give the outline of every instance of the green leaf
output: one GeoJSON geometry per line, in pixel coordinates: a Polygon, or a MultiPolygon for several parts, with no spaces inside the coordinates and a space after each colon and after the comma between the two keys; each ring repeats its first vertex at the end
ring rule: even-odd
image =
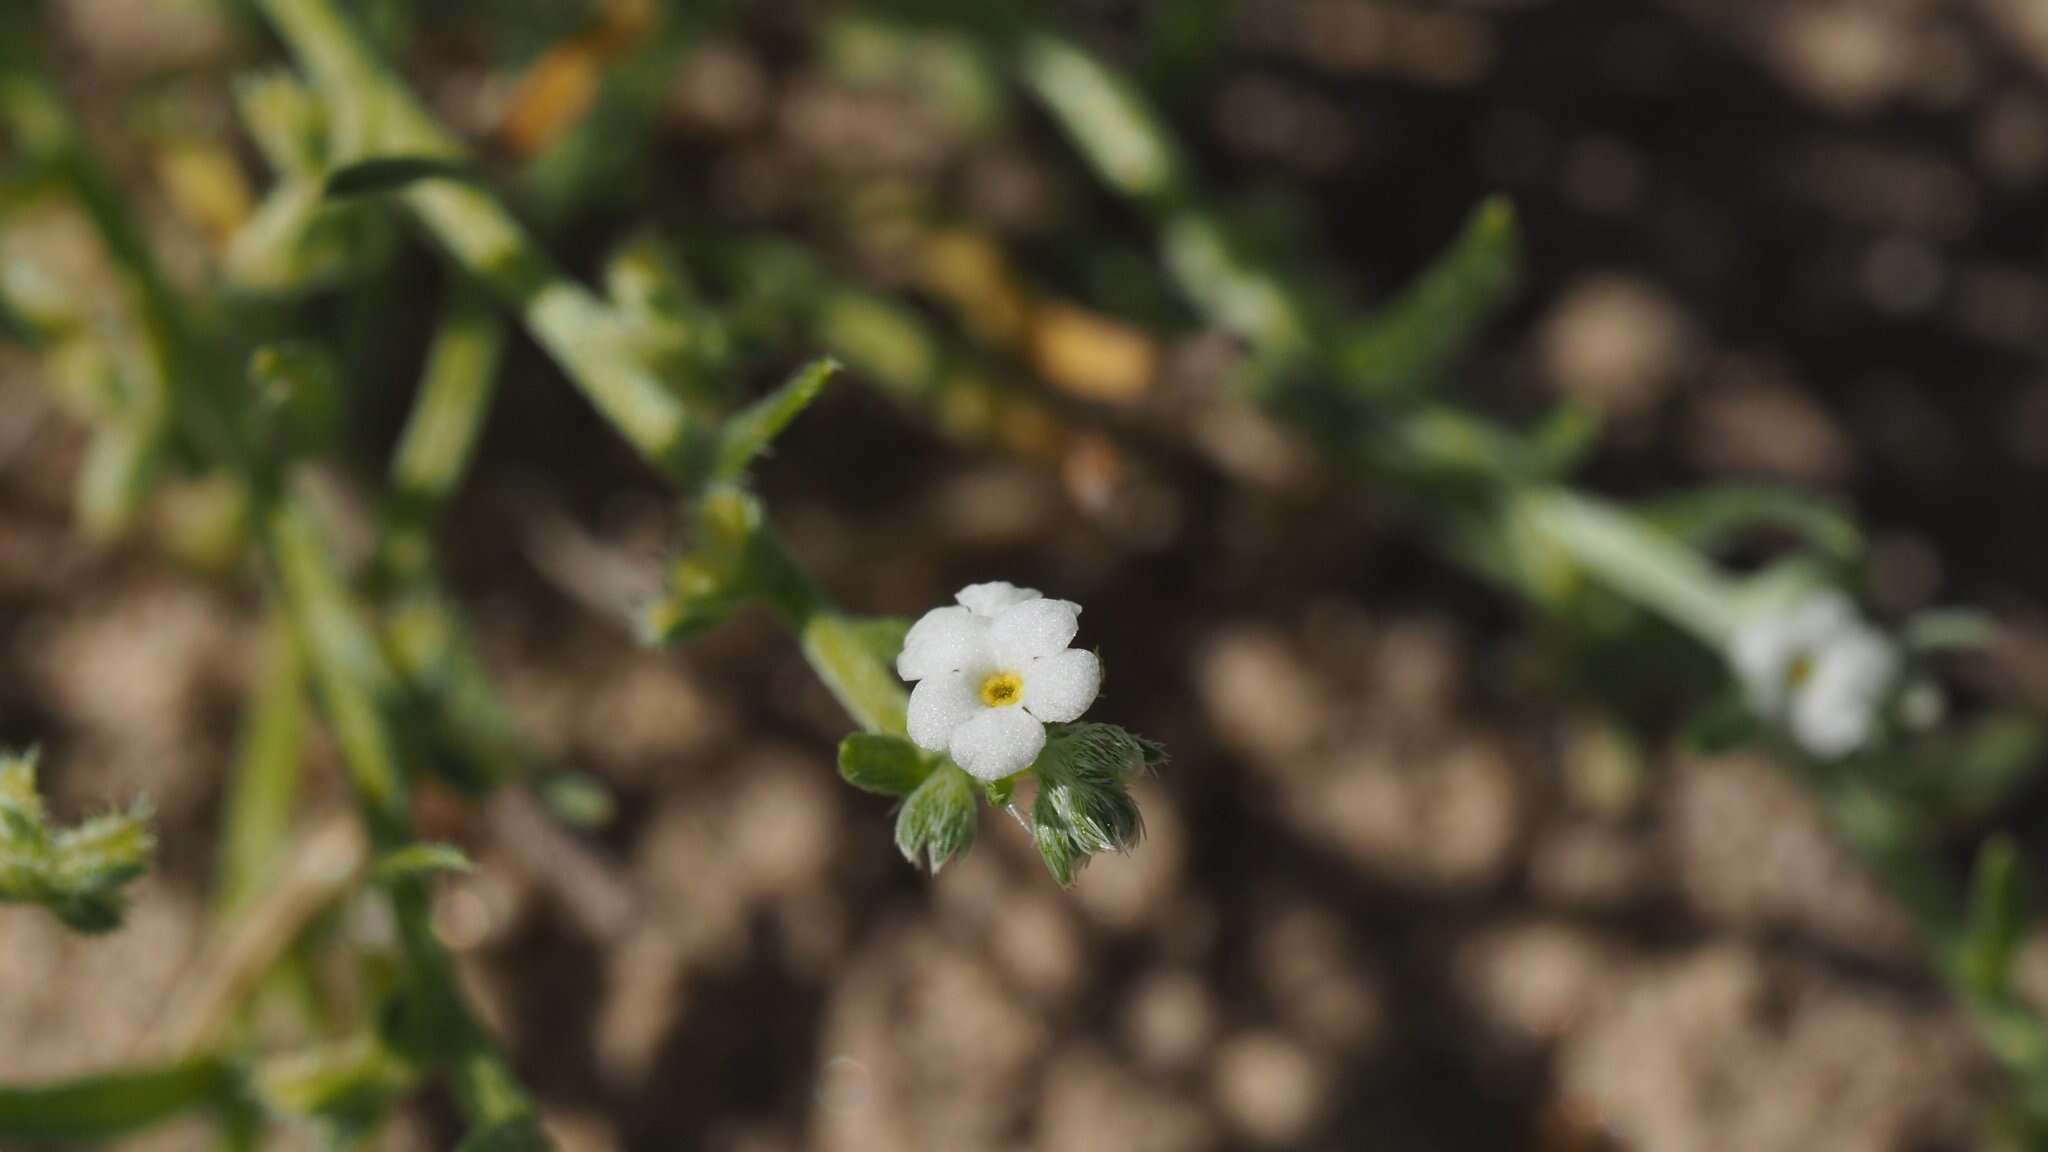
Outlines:
{"type": "Polygon", "coordinates": [[[244,75],[232,84],[235,108],[259,152],[279,175],[304,177],[316,174],[322,162],[325,145],[326,116],[315,93],[288,69],[275,68],[244,75]]]}
{"type": "Polygon", "coordinates": [[[847,622],[846,631],[866,652],[872,660],[892,669],[903,649],[904,641],[913,622],[905,617],[878,616],[857,618],[847,622]]]}
{"type": "Polygon", "coordinates": [[[1855,559],[1863,550],[1863,537],[1853,520],[1837,509],[1809,495],[1793,490],[1753,485],[1724,485],[1669,497],[1642,506],[1638,511],[1648,522],[1701,550],[1715,550],[1741,535],[1761,529],[1788,532],[1823,555],[1842,562],[1855,559]]]}
{"type": "Polygon", "coordinates": [[[0,757],[0,901],[39,903],[76,931],[104,932],[118,925],[124,905],[122,888],[143,874],[155,846],[143,808],[95,817],[67,830],[50,827],[34,784],[34,752],[24,756],[0,757]]]}
{"type": "Polygon", "coordinates": [[[474,864],[461,849],[448,843],[422,842],[408,845],[383,855],[374,866],[374,878],[383,884],[405,879],[418,878],[444,872],[465,873],[474,871],[474,864]]]}
{"type": "Polygon", "coordinates": [[[1976,650],[1988,647],[1997,637],[1997,624],[1989,614],[1969,609],[1938,609],[1920,613],[1906,622],[1900,632],[1901,643],[1910,651],[1922,654],[1939,652],[1976,650]]]}
{"type": "Polygon", "coordinates": [[[915,311],[887,297],[853,290],[832,292],[816,304],[816,336],[827,349],[886,392],[900,398],[914,399],[930,393],[938,384],[942,359],[940,350],[915,311]]]}
{"type": "Polygon", "coordinates": [[[573,827],[581,829],[598,829],[610,824],[616,814],[617,802],[610,789],[601,781],[584,773],[565,770],[548,774],[536,784],[536,791],[544,804],[559,818],[573,827]]]}
{"type": "Polygon", "coordinates": [[[1101,177],[1123,194],[1139,200],[1159,201],[1180,193],[1183,179],[1177,152],[1142,95],[1124,79],[1075,46],[1049,36],[1035,36],[1024,44],[1021,60],[1023,78],[1101,177]]]}
{"type": "Polygon", "coordinates": [[[903,796],[912,793],[932,772],[932,763],[916,745],[901,737],[877,733],[857,732],[842,740],[838,754],[839,773],[848,783],[865,791],[884,795],[903,796]]]}
{"type": "Polygon", "coordinates": [[[821,358],[806,365],[776,390],[733,416],[721,429],[713,479],[722,482],[736,481],[757,456],[761,455],[781,431],[817,397],[830,377],[840,369],[840,363],[830,358],[821,358]]]}
{"type": "Polygon", "coordinates": [[[896,827],[897,848],[912,865],[928,866],[935,875],[950,859],[967,851],[974,840],[978,816],[973,779],[956,766],[946,762],[938,767],[913,791],[899,812],[896,827]]]}
{"type": "Polygon", "coordinates": [[[336,1145],[349,1146],[376,1130],[395,1104],[418,1085],[419,1071],[372,1036],[359,1037],[266,1061],[254,1076],[254,1088],[263,1104],[274,1111],[319,1122],[336,1145]]]}
{"type": "Polygon", "coordinates": [[[193,1108],[223,1099],[233,1090],[234,1078],[229,1068],[217,1058],[205,1057],[159,1067],[126,1069],[37,1085],[0,1085],[0,1136],[12,1141],[82,1144],[107,1142],[150,1127],[193,1108]]]}
{"type": "Polygon", "coordinates": [[[2027,925],[2026,903],[2017,848],[2009,836],[1997,835],[1987,840],[1980,849],[1971,880],[1967,952],[1968,978],[1979,994],[1992,998],[2003,994],[2009,984],[2012,964],[2027,925]]]}
{"type": "Polygon", "coordinates": [[[1458,237],[1392,302],[1341,338],[1335,354],[1338,371],[1349,391],[1367,397],[1412,394],[1433,386],[1484,327],[1493,321],[1514,296],[1521,278],[1522,248],[1513,205],[1497,195],[1484,201],[1472,212],[1458,237]]]}
{"type": "Polygon", "coordinates": [[[484,183],[482,175],[471,165],[463,161],[440,156],[393,156],[363,160],[336,169],[327,176],[323,193],[330,198],[386,194],[404,191],[411,184],[425,180],[451,180],[474,184],[484,183]]]}

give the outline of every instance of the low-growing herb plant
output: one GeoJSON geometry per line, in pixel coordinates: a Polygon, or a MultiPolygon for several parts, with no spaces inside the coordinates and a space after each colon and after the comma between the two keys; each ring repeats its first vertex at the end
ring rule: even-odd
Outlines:
{"type": "MultiPolygon", "coordinates": [[[[857,727],[837,748],[842,779],[894,802],[894,839],[904,858],[935,873],[972,846],[984,806],[1021,821],[1055,882],[1068,886],[1092,856],[1135,848],[1144,824],[1130,784],[1166,762],[1161,745],[1088,715],[1105,678],[1102,656],[1078,647],[1081,606],[1002,582],[976,584],[915,620],[846,614],[791,556],[749,479],[765,452],[845,364],[891,397],[956,429],[960,411],[1036,412],[998,370],[1002,325],[966,310],[956,326],[836,275],[801,245],[742,236],[711,245],[730,298],[707,301],[688,288],[661,236],[639,235],[607,265],[603,295],[566,275],[494,193],[484,173],[388,67],[348,6],[335,0],[252,0],[300,70],[260,70],[236,87],[237,112],[275,182],[227,246],[212,293],[195,297],[171,286],[125,198],[38,67],[21,14],[1,16],[0,105],[9,165],[0,213],[60,200],[84,214],[116,276],[118,300],[83,302],[39,268],[12,261],[0,273],[0,331],[37,349],[56,397],[92,431],[77,495],[81,525],[98,536],[130,530],[148,496],[173,478],[205,496],[170,543],[220,567],[254,556],[272,596],[272,671],[252,702],[232,780],[222,856],[220,934],[244,966],[151,1063],[54,1084],[0,1086],[0,1140],[101,1143],[194,1109],[216,1117],[227,1147],[254,1148],[269,1123],[311,1123],[336,1147],[355,1146],[425,1082],[445,1083],[464,1116],[467,1150],[549,1148],[534,1103],[466,1002],[427,916],[430,877],[467,862],[414,829],[412,791],[429,774],[469,796],[529,787],[570,823],[603,819],[603,790],[537,754],[496,691],[432,559],[431,532],[482,434],[508,323],[517,323],[646,463],[672,482],[686,540],[638,622],[647,643],[678,644],[755,603],[772,610],[857,727]],[[456,278],[382,495],[374,551],[359,569],[345,564],[306,481],[332,444],[349,352],[245,322],[257,301],[318,293],[389,257],[407,223],[431,240],[456,278]],[[377,1010],[284,1051],[262,1050],[235,1026],[312,922],[347,898],[382,902],[397,927],[395,963],[379,969],[377,1010]],[[265,903],[290,844],[306,698],[316,700],[346,765],[358,819],[300,846],[326,853],[314,897],[265,903]],[[820,355],[760,398],[734,394],[747,369],[793,352],[820,355]]],[[[1411,286],[1363,317],[1244,255],[1136,84],[1024,12],[1016,18],[863,24],[867,47],[942,43],[952,64],[943,92],[989,114],[1015,91],[1037,101],[1091,172],[1153,229],[1158,280],[1243,353],[1226,376],[1228,402],[1293,426],[1339,471],[1367,477],[1394,496],[1448,556],[1575,635],[1677,636],[1708,675],[1688,735],[1700,744],[1761,743],[1817,794],[1841,834],[1919,923],[1938,971],[2013,1076],[2016,1125],[2048,1122],[2048,1028],[2012,987],[2011,962],[2028,921],[2012,842],[1988,840],[1966,885],[1947,875],[1936,836],[2001,798],[2040,756],[2039,726],[2019,713],[1948,714],[1939,686],[1940,652],[1983,645],[1989,627],[1971,614],[1932,613],[1887,631],[1864,619],[1851,595],[1862,533],[1836,511],[1791,493],[1725,488],[1627,507],[1578,488],[1571,475],[1594,439],[1591,418],[1567,405],[1525,429],[1483,417],[1446,387],[1460,353],[1512,297],[1522,260],[1512,206],[1490,199],[1411,286]],[[1722,543],[1764,525],[1803,544],[1785,564],[1742,574],[1716,560],[1722,543]]],[[[0,760],[0,900],[35,902],[85,931],[111,928],[152,847],[142,810],[54,826],[35,788],[33,755],[0,760]]],[[[620,31],[658,45],[697,18],[651,16],[620,31]]],[[[540,204],[589,189],[560,174],[534,193],[540,204]]],[[[627,86],[626,121],[653,88],[627,86]]]]}

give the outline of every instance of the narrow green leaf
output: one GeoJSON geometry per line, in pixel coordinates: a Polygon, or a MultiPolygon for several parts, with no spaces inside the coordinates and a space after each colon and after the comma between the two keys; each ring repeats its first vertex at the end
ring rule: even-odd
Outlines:
{"type": "Polygon", "coordinates": [[[734,415],[721,429],[713,479],[720,482],[736,481],[755,458],[764,452],[780,432],[817,397],[830,377],[840,369],[839,363],[830,357],[811,361],[772,393],[734,415]]]}
{"type": "Polygon", "coordinates": [[[937,768],[916,788],[899,812],[896,827],[896,840],[900,853],[915,866],[928,866],[935,875],[950,859],[967,851],[974,840],[978,815],[973,779],[956,766],[946,762],[937,768]]]}
{"type": "Polygon", "coordinates": [[[106,1142],[146,1129],[181,1113],[223,1098],[233,1089],[231,1070],[217,1058],[205,1057],[165,1066],[114,1071],[61,1081],[34,1085],[0,1085],[0,1137],[18,1141],[81,1144],[106,1142]]]}
{"type": "Polygon", "coordinates": [[[886,667],[893,668],[902,650],[904,641],[913,622],[909,618],[876,616],[856,618],[847,622],[848,634],[864,648],[872,660],[886,667]]]}
{"type": "Polygon", "coordinates": [[[535,784],[535,791],[549,810],[566,823],[580,829],[597,829],[608,825],[616,815],[617,801],[610,789],[601,781],[584,773],[560,769],[547,774],[535,784]]]}
{"type": "Polygon", "coordinates": [[[1036,36],[1024,43],[1020,60],[1024,81],[1058,121],[1093,168],[1121,194],[1143,201],[1163,201],[1181,192],[1182,176],[1176,151],[1140,92],[1125,80],[1073,44],[1048,36],[1036,36]]]}
{"type": "Polygon", "coordinates": [[[1938,609],[1920,613],[1906,622],[1900,633],[1901,641],[1908,650],[1923,654],[1947,651],[1975,650],[1987,647],[1997,638],[1996,622],[1989,614],[1969,609],[1938,609]]]}
{"type": "Polygon", "coordinates": [[[324,192],[327,197],[336,198],[397,193],[420,181],[443,180],[481,185],[484,181],[482,175],[470,163],[441,156],[392,156],[363,160],[339,168],[330,173],[325,181],[324,192]]]}
{"type": "Polygon", "coordinates": [[[1992,998],[2003,994],[2010,982],[2011,966],[2026,927],[2026,908],[2018,851],[2010,836],[1998,835],[1987,840],[1979,851],[1971,880],[1967,953],[1968,979],[1979,994],[1992,998]]]}
{"type": "Polygon", "coordinates": [[[449,844],[436,842],[421,842],[408,845],[383,855],[375,864],[374,875],[379,882],[388,883],[403,879],[423,877],[446,872],[467,873],[474,870],[474,864],[460,848],[449,844]]]}
{"type": "Polygon", "coordinates": [[[303,654],[287,622],[280,616],[273,622],[268,667],[244,716],[230,787],[221,848],[218,916],[229,917],[243,909],[268,885],[287,845],[299,781],[301,740],[307,725],[307,689],[303,654]]]}
{"type": "Polygon", "coordinates": [[[932,771],[932,764],[923,751],[903,737],[877,733],[857,732],[842,740],[838,753],[839,774],[850,784],[865,791],[884,795],[903,796],[914,792],[932,771]]]}
{"type": "Polygon", "coordinates": [[[1746,533],[1765,528],[1789,533],[1830,559],[1852,560],[1863,551],[1863,538],[1854,521],[1839,510],[1810,495],[1792,490],[1755,485],[1723,485],[1670,497],[1639,507],[1639,512],[1650,523],[1697,548],[1711,551],[1746,533]]]}
{"type": "Polygon", "coordinates": [[[1410,394],[1435,385],[1453,362],[1512,299],[1521,278],[1522,248],[1513,206],[1504,196],[1486,199],[1471,213],[1458,237],[1392,302],[1339,339],[1335,362],[1345,385],[1356,394],[1368,397],[1410,394]]]}

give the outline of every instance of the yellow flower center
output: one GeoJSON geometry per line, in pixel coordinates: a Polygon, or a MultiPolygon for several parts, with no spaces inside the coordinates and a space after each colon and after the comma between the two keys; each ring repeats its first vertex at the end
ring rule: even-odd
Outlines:
{"type": "Polygon", "coordinates": [[[980,685],[979,694],[983,703],[989,707],[1001,707],[1016,704],[1021,699],[1022,681],[1014,672],[998,672],[990,675],[980,685]]]}
{"type": "Polygon", "coordinates": [[[1812,675],[1816,663],[1811,652],[1800,652],[1788,665],[1784,677],[1788,687],[1796,689],[1802,687],[1812,675]]]}

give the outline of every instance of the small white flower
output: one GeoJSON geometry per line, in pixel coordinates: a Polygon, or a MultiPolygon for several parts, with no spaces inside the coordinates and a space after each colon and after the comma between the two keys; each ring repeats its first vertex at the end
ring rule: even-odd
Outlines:
{"type": "Polygon", "coordinates": [[[907,724],[911,740],[927,750],[947,753],[965,772],[984,780],[998,780],[1030,768],[1046,744],[1045,724],[1077,720],[1093,702],[1100,688],[1101,667],[1094,653],[1067,647],[1078,631],[1079,604],[1043,598],[1038,591],[995,582],[973,585],[957,593],[958,605],[930,610],[909,631],[896,664],[899,676],[916,683],[909,702],[907,724]]]}
{"type": "Polygon", "coordinates": [[[1899,670],[1899,656],[1891,642],[1861,619],[1851,602],[1839,592],[1826,590],[1801,598],[1783,608],[1756,616],[1735,633],[1728,654],[1752,707],[1761,716],[1784,723],[1795,740],[1811,754],[1829,759],[1846,755],[1865,745],[1875,728],[1899,670]]]}

